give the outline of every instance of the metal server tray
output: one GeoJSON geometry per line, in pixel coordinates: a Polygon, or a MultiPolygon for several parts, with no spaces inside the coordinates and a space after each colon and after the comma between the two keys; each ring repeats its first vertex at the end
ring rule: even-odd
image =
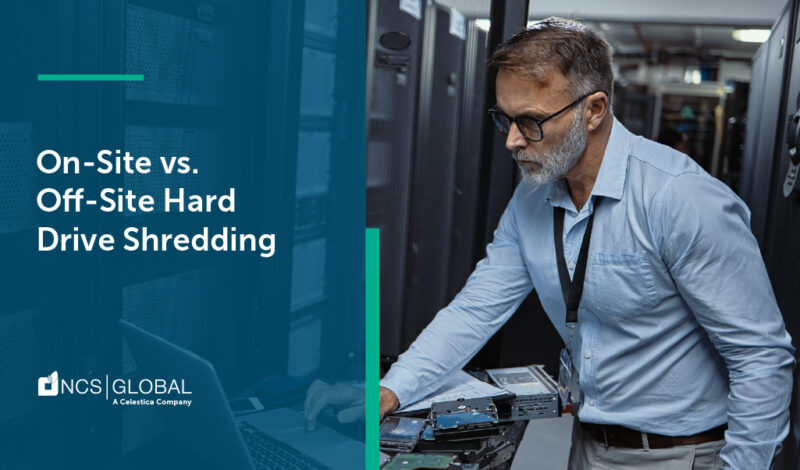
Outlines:
{"type": "Polygon", "coordinates": [[[558,385],[544,370],[544,365],[531,365],[523,367],[492,369],[485,371],[497,386],[516,395],[511,402],[510,413],[502,413],[501,418],[505,421],[525,420],[555,417],[559,416],[558,385]]]}

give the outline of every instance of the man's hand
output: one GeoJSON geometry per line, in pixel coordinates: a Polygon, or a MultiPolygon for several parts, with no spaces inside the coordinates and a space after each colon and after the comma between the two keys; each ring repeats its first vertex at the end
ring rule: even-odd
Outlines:
{"type": "Polygon", "coordinates": [[[385,416],[392,413],[399,408],[400,404],[398,399],[394,392],[389,389],[384,387],[380,387],[380,420],[382,421],[385,416]]]}
{"type": "Polygon", "coordinates": [[[320,380],[315,380],[308,389],[304,407],[308,430],[313,431],[316,427],[316,419],[319,413],[328,405],[345,406],[337,415],[338,422],[349,423],[365,417],[364,390],[347,384],[328,384],[320,380]]]}
{"type": "MultiPolygon", "coordinates": [[[[364,419],[365,415],[364,390],[347,384],[329,384],[316,379],[308,389],[304,407],[308,430],[312,432],[316,427],[316,419],[320,412],[328,405],[345,406],[337,415],[339,422],[346,423],[352,422],[360,419],[364,419]]],[[[380,419],[396,410],[399,406],[399,401],[392,390],[380,386],[380,419]]]]}

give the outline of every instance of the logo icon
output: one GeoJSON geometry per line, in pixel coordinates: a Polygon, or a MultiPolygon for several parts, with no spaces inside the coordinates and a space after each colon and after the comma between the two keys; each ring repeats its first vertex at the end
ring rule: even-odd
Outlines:
{"type": "Polygon", "coordinates": [[[43,377],[38,378],[38,396],[58,396],[58,371],[53,371],[49,376],[43,377]]]}

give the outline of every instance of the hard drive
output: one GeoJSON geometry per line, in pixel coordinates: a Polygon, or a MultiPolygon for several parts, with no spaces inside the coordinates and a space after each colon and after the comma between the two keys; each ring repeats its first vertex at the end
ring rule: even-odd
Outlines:
{"type": "Polygon", "coordinates": [[[381,450],[397,452],[411,452],[415,447],[423,429],[427,424],[427,420],[422,418],[409,418],[405,417],[389,416],[380,424],[379,439],[381,450]]]}
{"type": "Polygon", "coordinates": [[[499,421],[496,407],[491,398],[484,398],[466,399],[462,398],[454,401],[433,403],[431,409],[431,420],[434,435],[437,440],[444,439],[462,439],[494,435],[499,433],[499,421]]]}

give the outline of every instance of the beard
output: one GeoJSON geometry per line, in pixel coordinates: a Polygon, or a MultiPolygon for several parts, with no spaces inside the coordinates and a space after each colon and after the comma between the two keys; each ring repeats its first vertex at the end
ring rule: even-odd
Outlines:
{"type": "Polygon", "coordinates": [[[583,107],[581,106],[575,110],[573,120],[569,131],[564,139],[557,145],[541,153],[527,153],[521,149],[513,151],[513,157],[517,162],[524,180],[530,183],[539,185],[551,183],[563,176],[576,164],[586,149],[588,138],[588,133],[583,125],[581,117],[583,107]]]}

